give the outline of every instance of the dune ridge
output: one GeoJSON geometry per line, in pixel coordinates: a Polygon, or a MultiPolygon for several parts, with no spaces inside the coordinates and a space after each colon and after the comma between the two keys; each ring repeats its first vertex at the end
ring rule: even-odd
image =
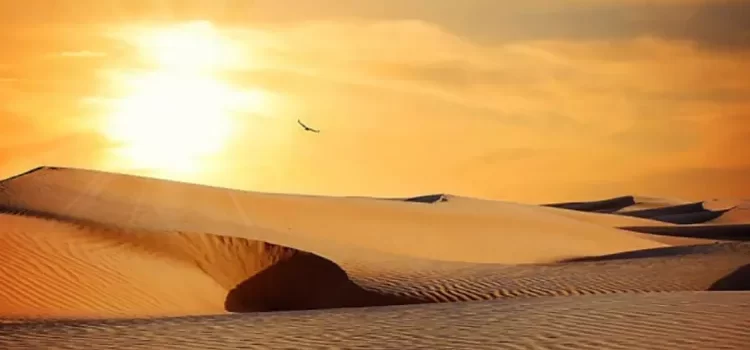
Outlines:
{"type": "Polygon", "coordinates": [[[661,247],[665,245],[636,234],[549,212],[541,211],[536,206],[497,202],[484,211],[471,206],[430,205],[356,198],[341,198],[254,193],[100,172],[61,169],[50,171],[38,171],[0,184],[0,206],[21,211],[64,213],[67,217],[103,223],[118,227],[162,231],[208,232],[221,235],[243,237],[247,230],[270,230],[275,233],[258,238],[281,245],[298,245],[303,241],[321,249],[335,244],[358,247],[389,253],[430,259],[475,262],[514,263],[552,262],[566,258],[614,253],[619,251],[661,247]],[[499,255],[496,247],[514,247],[499,255]],[[467,231],[472,232],[472,239],[464,239],[467,231]],[[380,239],[385,232],[388,236],[387,240],[380,239]],[[556,244],[564,239],[567,245],[556,244]]]}
{"type": "MultiPolygon", "coordinates": [[[[648,219],[600,213],[573,212],[568,209],[451,197],[439,205],[370,199],[261,194],[78,169],[44,168],[0,182],[0,250],[5,254],[0,274],[0,347],[9,349],[144,348],[186,349],[251,348],[352,348],[509,349],[526,348],[549,349],[668,349],[678,347],[742,349],[750,342],[750,293],[750,242],[736,241],[712,244],[664,243],[658,230],[695,230],[698,225],[656,224],[648,219]],[[616,223],[652,222],[652,225],[615,228],[616,223]]],[[[705,237],[725,237],[727,225],[701,225],[705,237]]]]}

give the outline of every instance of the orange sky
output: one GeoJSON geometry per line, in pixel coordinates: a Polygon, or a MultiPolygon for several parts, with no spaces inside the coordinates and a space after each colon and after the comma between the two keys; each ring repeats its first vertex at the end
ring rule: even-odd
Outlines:
{"type": "Polygon", "coordinates": [[[628,194],[690,198],[750,197],[750,50],[750,6],[747,1],[593,0],[566,1],[528,0],[514,5],[492,0],[389,0],[373,1],[289,0],[221,1],[132,0],[59,0],[0,1],[0,178],[41,165],[71,166],[134,173],[251,190],[340,195],[403,195],[443,192],[498,199],[538,202],[628,194]],[[193,32],[211,33],[214,47],[182,54],[184,46],[206,45],[193,32]],[[211,60],[210,76],[192,72],[189,79],[168,72],[190,69],[211,60]],[[296,123],[298,118],[323,131],[319,134],[304,133],[296,123]],[[242,107],[229,107],[226,96],[238,94],[242,107]],[[177,166],[190,163],[191,172],[177,171],[177,166]],[[177,49],[162,49],[180,37],[177,49]],[[154,40],[166,32],[179,34],[154,40]],[[158,106],[142,101],[163,100],[158,106]]]}

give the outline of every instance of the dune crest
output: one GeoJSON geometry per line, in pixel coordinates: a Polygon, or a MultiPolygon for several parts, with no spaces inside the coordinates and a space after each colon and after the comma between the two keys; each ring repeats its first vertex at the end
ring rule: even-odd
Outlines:
{"type": "Polygon", "coordinates": [[[0,206],[14,210],[61,214],[68,218],[92,221],[122,228],[145,229],[155,231],[181,231],[210,233],[227,236],[243,237],[248,230],[267,229],[294,237],[292,242],[278,241],[279,234],[262,239],[282,245],[296,244],[303,239],[319,245],[339,244],[376,250],[387,253],[439,260],[503,263],[528,263],[551,262],[570,257],[609,254],[622,251],[660,247],[665,245],[630,232],[610,228],[546,211],[536,206],[497,202],[480,211],[471,206],[451,205],[455,200],[439,206],[370,199],[283,195],[247,192],[109,173],[71,169],[44,169],[0,183],[0,206]],[[471,238],[466,240],[466,232],[471,232],[471,238]]]}

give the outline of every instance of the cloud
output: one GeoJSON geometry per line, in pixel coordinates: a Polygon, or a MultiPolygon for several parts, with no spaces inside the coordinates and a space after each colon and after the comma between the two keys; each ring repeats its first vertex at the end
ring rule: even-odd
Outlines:
{"type": "Polygon", "coordinates": [[[638,1],[609,1],[568,6],[551,10],[530,10],[517,13],[512,12],[484,11],[480,7],[462,17],[446,17],[443,22],[437,22],[457,33],[486,42],[493,43],[546,40],[585,41],[592,40],[628,40],[644,37],[650,37],[668,40],[688,41],[706,49],[735,50],[746,50],[750,48],[750,3],[743,1],[696,1],[688,2],[666,1],[649,3],[638,1]]]}
{"type": "MultiPolygon", "coordinates": [[[[254,69],[246,75],[253,80],[291,93],[298,88],[301,95],[319,95],[331,89],[331,96],[340,96],[337,90],[351,84],[389,91],[410,97],[399,101],[399,109],[413,111],[408,105],[421,106],[409,118],[429,120],[436,115],[453,115],[462,122],[475,118],[498,121],[530,139],[546,142],[574,144],[608,141],[620,146],[635,145],[645,135],[658,139],[667,135],[658,134],[676,124],[687,128],[687,136],[698,126],[690,121],[736,110],[750,92],[750,84],[743,77],[750,73],[749,54],[705,51],[689,43],[650,38],[616,41],[538,41],[489,46],[465,40],[433,24],[411,20],[382,22],[373,21],[310,22],[247,34],[246,42],[260,41],[268,45],[253,48],[254,62],[272,62],[269,67],[254,69]],[[259,78],[273,71],[287,76],[267,79],[259,78]],[[340,83],[325,89],[318,88],[322,81],[340,83]],[[441,107],[433,109],[426,107],[428,103],[441,107]]],[[[364,93],[373,101],[378,93],[364,93]]],[[[662,150],[681,148],[675,144],[662,150]]],[[[366,104],[367,96],[359,103],[366,104]]]]}
{"type": "Polygon", "coordinates": [[[0,3],[0,19],[3,26],[33,26],[40,23],[50,26],[85,24],[176,21],[202,18],[217,22],[244,26],[250,23],[261,25],[286,24],[313,21],[334,21],[354,19],[377,21],[414,20],[433,23],[470,40],[496,44],[541,40],[585,41],[590,40],[629,40],[641,37],[653,37],[668,40],[686,40],[708,49],[744,50],[750,48],[750,3],[743,0],[610,0],[604,1],[580,0],[563,2],[547,0],[530,0],[514,3],[500,2],[492,0],[466,0],[458,4],[453,0],[385,0],[370,2],[354,0],[331,2],[327,0],[259,0],[255,1],[221,0],[210,2],[199,0],[130,0],[81,0],[74,7],[62,0],[28,0],[21,3],[7,2],[0,3]]]}
{"type": "Polygon", "coordinates": [[[658,1],[627,0],[597,1],[586,0],[560,3],[555,1],[533,0],[512,4],[489,0],[467,0],[458,5],[452,0],[379,1],[368,5],[363,2],[340,2],[335,6],[326,5],[324,0],[295,1],[295,5],[301,11],[289,11],[287,2],[277,1],[272,4],[259,4],[254,19],[282,22],[327,20],[339,20],[343,18],[356,18],[378,21],[418,20],[435,24],[470,40],[491,44],[501,44],[542,40],[585,41],[592,40],[628,40],[644,37],[689,41],[708,49],[750,49],[750,38],[747,34],[750,29],[750,3],[741,0],[697,1],[662,0],[658,1]]]}
{"type": "MultiPolygon", "coordinates": [[[[341,78],[388,88],[420,92],[458,103],[484,108],[509,115],[549,115],[553,106],[556,114],[594,123],[641,115],[640,119],[665,118],[693,107],[692,115],[717,106],[717,102],[741,101],[750,91],[750,84],[743,78],[745,73],[750,74],[750,66],[745,62],[750,56],[726,53],[705,52],[689,44],[656,39],[638,39],[618,42],[598,41],[579,42],[543,41],[497,46],[485,46],[465,41],[433,25],[411,21],[375,24],[363,23],[346,23],[304,24],[275,32],[278,42],[286,44],[274,48],[274,54],[268,58],[280,65],[316,72],[330,79],[341,78]],[[394,37],[410,38],[408,42],[389,39],[394,37]]],[[[265,58],[261,49],[259,60],[265,58]]]]}
{"type": "MultiPolygon", "coordinates": [[[[432,190],[472,193],[503,193],[506,199],[521,198],[535,186],[548,189],[573,188],[576,183],[607,183],[655,172],[691,168],[709,161],[717,168],[738,167],[741,161],[726,156],[728,149],[741,149],[747,126],[750,64],[750,52],[717,49],[675,36],[657,36],[629,27],[583,35],[580,28],[561,33],[530,30],[537,22],[521,23],[523,18],[550,19],[552,28],[563,25],[554,18],[587,18],[604,7],[626,6],[615,2],[554,7],[550,9],[510,7],[507,12],[495,11],[499,23],[515,12],[522,18],[508,25],[512,30],[483,38],[479,24],[454,19],[476,10],[473,6],[499,6],[497,1],[473,2],[451,13],[445,2],[423,11],[434,20],[365,18],[351,16],[295,22],[253,23],[253,27],[215,24],[226,35],[243,46],[244,57],[222,74],[237,87],[265,89],[280,97],[261,119],[250,115],[236,116],[242,135],[221,158],[226,166],[254,172],[254,179],[224,179],[238,187],[250,180],[268,190],[348,194],[432,190]],[[297,137],[296,117],[325,129],[325,136],[314,140],[297,137]],[[298,173],[317,174],[301,181],[298,173]],[[357,179],[368,178],[367,186],[357,179]]],[[[88,115],[70,105],[72,101],[93,108],[119,86],[104,86],[97,79],[101,71],[127,74],[144,69],[122,43],[111,40],[85,46],[93,52],[108,52],[112,60],[60,60],[25,62],[25,57],[42,57],[38,54],[16,55],[23,83],[13,84],[17,91],[0,98],[1,102],[19,115],[31,115],[47,130],[65,131],[66,125],[85,122],[88,115]],[[53,122],[63,116],[72,116],[62,122],[53,122]]],[[[380,12],[381,17],[403,17],[417,1],[401,5],[386,1],[391,8],[380,12]]],[[[44,52],[60,52],[77,45],[73,39],[44,52]]],[[[678,11],[661,20],[679,23],[687,12],[678,11]]],[[[650,13],[642,21],[633,13],[623,21],[650,22],[650,13]]],[[[634,2],[627,6],[653,6],[634,2]]],[[[70,151],[65,157],[77,159],[70,151]]]]}
{"type": "MultiPolygon", "coordinates": [[[[493,45],[464,41],[444,29],[428,23],[409,21],[372,24],[367,22],[327,23],[306,23],[273,32],[280,44],[272,52],[280,70],[287,66],[318,73],[302,80],[293,73],[278,80],[305,88],[300,94],[314,93],[318,104],[336,107],[315,111],[330,120],[343,111],[355,111],[358,124],[374,119],[412,133],[428,134],[423,124],[435,131],[421,139],[442,157],[399,151],[405,158],[443,172],[432,181],[456,184],[447,179],[471,179],[474,188],[463,188],[475,194],[511,184],[533,183],[548,188],[571,186],[576,182],[622,180],[662,169],[678,169],[700,163],[697,153],[726,151],[728,145],[715,143],[733,127],[726,117],[743,110],[744,96],[750,96],[750,84],[743,77],[750,73],[747,56],[736,52],[706,51],[691,43],[652,38],[642,38],[612,42],[601,40],[575,41],[553,40],[493,45]],[[406,51],[395,37],[414,38],[406,51]],[[321,88],[322,81],[337,80],[339,85],[321,88]],[[544,169],[564,169],[552,175],[544,169]],[[440,167],[452,163],[448,170],[440,167]]],[[[729,160],[713,156],[710,161],[718,167],[731,166],[729,160]]],[[[376,152],[387,159],[391,149],[381,144],[376,152]]],[[[359,139],[360,154],[366,154],[366,139],[359,139]]],[[[507,188],[507,195],[522,195],[507,188]]]]}

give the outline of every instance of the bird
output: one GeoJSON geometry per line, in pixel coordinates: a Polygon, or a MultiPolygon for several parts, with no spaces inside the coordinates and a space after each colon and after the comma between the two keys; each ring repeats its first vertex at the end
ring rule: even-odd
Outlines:
{"type": "Polygon", "coordinates": [[[305,131],[309,131],[314,133],[318,133],[321,131],[311,128],[303,123],[298,119],[298,123],[303,127],[305,131]]]}

